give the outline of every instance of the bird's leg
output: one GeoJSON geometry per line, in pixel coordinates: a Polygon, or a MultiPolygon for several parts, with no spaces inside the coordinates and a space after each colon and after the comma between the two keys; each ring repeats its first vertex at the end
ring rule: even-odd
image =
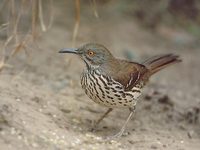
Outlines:
{"type": "Polygon", "coordinates": [[[97,120],[93,126],[92,131],[93,131],[102,120],[114,109],[110,108],[97,120]]]}
{"type": "Polygon", "coordinates": [[[136,107],[135,106],[130,108],[129,107],[130,112],[127,119],[126,120],[124,124],[119,132],[113,136],[107,138],[107,140],[109,140],[120,137],[121,135],[122,137],[122,133],[123,134],[128,123],[135,111],[136,107]]]}

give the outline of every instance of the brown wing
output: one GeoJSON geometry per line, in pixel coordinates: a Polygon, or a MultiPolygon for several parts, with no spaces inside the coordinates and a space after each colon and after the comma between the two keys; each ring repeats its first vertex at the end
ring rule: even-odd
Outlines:
{"type": "Polygon", "coordinates": [[[148,70],[144,65],[133,62],[129,62],[124,60],[122,61],[121,59],[120,64],[121,65],[117,68],[119,68],[118,73],[117,73],[113,76],[115,80],[119,82],[124,86],[125,90],[130,90],[144,78],[148,70]]]}

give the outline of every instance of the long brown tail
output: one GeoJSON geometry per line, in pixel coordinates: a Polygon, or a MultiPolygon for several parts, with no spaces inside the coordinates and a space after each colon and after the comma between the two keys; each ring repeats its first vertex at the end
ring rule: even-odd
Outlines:
{"type": "Polygon", "coordinates": [[[172,54],[164,54],[166,55],[161,55],[153,57],[147,60],[143,63],[150,71],[150,73],[151,75],[166,67],[175,63],[181,62],[181,58],[180,60],[179,56],[172,54]]]}

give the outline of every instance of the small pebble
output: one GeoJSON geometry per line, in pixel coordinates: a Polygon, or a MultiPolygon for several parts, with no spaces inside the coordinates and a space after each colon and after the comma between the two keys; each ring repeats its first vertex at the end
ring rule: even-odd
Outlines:
{"type": "Polygon", "coordinates": [[[190,139],[193,137],[194,133],[194,131],[189,131],[187,134],[190,139]]]}
{"type": "Polygon", "coordinates": [[[166,104],[171,106],[175,105],[173,103],[167,95],[163,95],[165,96],[160,97],[158,100],[159,103],[166,104]]]}
{"type": "Polygon", "coordinates": [[[151,149],[156,149],[159,148],[155,145],[151,145],[151,149]]]}
{"type": "Polygon", "coordinates": [[[180,143],[183,144],[184,142],[185,141],[181,140],[180,143]]]}
{"type": "Polygon", "coordinates": [[[145,100],[150,101],[152,98],[152,96],[150,95],[146,95],[144,98],[145,100]]]}
{"type": "Polygon", "coordinates": [[[19,102],[22,100],[18,98],[17,97],[16,101],[19,102]]]}
{"type": "Polygon", "coordinates": [[[36,143],[32,143],[32,147],[37,148],[38,146],[38,144],[36,143]]]}

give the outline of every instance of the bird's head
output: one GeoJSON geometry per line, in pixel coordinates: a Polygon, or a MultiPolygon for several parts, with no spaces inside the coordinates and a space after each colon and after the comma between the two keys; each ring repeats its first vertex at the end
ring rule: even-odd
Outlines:
{"type": "Polygon", "coordinates": [[[72,53],[76,54],[82,58],[88,67],[90,67],[97,68],[103,64],[104,64],[110,60],[114,59],[112,55],[107,48],[100,44],[93,43],[89,43],[77,48],[64,48],[59,51],[59,53],[72,53]]]}

